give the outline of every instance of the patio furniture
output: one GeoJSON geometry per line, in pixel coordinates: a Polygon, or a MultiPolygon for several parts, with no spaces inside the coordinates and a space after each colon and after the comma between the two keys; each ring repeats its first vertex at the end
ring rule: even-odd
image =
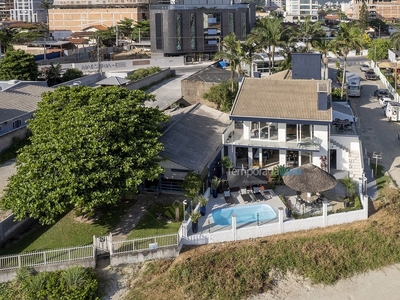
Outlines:
{"type": "Polygon", "coordinates": [[[259,194],[260,193],[259,188],[258,186],[253,186],[253,193],[255,194],[259,194]]]}
{"type": "Polygon", "coordinates": [[[272,196],[269,191],[263,191],[262,193],[265,199],[267,200],[272,199],[272,196]]]}
{"type": "Polygon", "coordinates": [[[233,204],[235,203],[233,198],[230,193],[230,191],[224,191],[224,198],[226,203],[229,204],[233,204]]]}
{"type": "Polygon", "coordinates": [[[253,194],[257,201],[262,201],[266,200],[266,199],[262,193],[255,193],[257,194],[253,194]]]}
{"type": "Polygon", "coordinates": [[[304,149],[308,146],[314,146],[319,145],[319,139],[317,137],[313,137],[312,139],[308,141],[298,142],[297,145],[298,148],[304,149]]]}
{"type": "Polygon", "coordinates": [[[241,188],[240,190],[240,194],[243,195],[247,194],[247,189],[245,188],[241,188]]]}
{"type": "Polygon", "coordinates": [[[242,198],[246,204],[247,203],[253,202],[253,200],[249,194],[242,194],[242,198]]]}
{"type": "Polygon", "coordinates": [[[295,207],[298,207],[300,210],[301,206],[302,206],[306,203],[305,202],[299,195],[297,197],[296,195],[296,200],[295,207]]]}

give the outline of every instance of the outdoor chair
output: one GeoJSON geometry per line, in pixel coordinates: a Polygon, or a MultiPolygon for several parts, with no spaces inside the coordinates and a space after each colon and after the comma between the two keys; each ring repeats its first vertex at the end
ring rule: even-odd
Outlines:
{"type": "Polygon", "coordinates": [[[300,210],[301,206],[302,206],[306,203],[305,202],[300,196],[296,196],[296,201],[295,206],[299,208],[300,210]]]}
{"type": "Polygon", "coordinates": [[[229,204],[234,204],[234,200],[230,193],[230,191],[224,191],[224,198],[226,203],[229,204]]]}

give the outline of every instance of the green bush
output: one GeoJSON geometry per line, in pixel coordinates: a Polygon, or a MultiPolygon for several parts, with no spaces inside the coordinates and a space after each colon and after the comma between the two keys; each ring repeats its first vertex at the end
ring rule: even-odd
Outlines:
{"type": "Polygon", "coordinates": [[[133,73],[126,78],[133,81],[136,81],[144,78],[148,76],[152,75],[161,71],[161,68],[159,67],[151,67],[147,68],[142,68],[138,69],[133,73]]]}
{"type": "Polygon", "coordinates": [[[18,271],[16,279],[10,282],[0,284],[0,300],[17,299],[54,300],[76,300],[80,299],[95,300],[101,299],[98,296],[98,283],[96,273],[91,269],[87,269],[78,266],[74,266],[67,269],[53,272],[41,272],[36,274],[25,268],[18,271]]]}

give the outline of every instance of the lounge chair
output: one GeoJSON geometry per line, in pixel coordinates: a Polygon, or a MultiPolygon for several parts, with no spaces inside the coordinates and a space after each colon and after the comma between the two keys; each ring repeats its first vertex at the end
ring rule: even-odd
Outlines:
{"type": "Polygon", "coordinates": [[[303,149],[304,149],[308,146],[315,146],[320,144],[319,141],[320,140],[316,137],[313,137],[310,141],[306,141],[297,143],[297,147],[303,149]]]}
{"type": "Polygon", "coordinates": [[[226,203],[229,204],[233,204],[235,203],[233,198],[230,193],[230,191],[224,191],[224,198],[226,203]]]}

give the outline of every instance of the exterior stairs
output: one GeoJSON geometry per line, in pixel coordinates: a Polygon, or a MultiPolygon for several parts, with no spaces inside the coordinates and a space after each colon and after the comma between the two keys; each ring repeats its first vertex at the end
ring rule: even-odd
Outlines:
{"type": "Polygon", "coordinates": [[[332,148],[338,148],[343,150],[347,152],[348,153],[349,161],[348,160],[349,168],[349,177],[355,179],[353,180],[357,180],[363,177],[363,172],[361,158],[362,160],[361,154],[358,152],[352,151],[348,148],[340,143],[330,138],[330,142],[331,146],[335,146],[332,148]]]}

